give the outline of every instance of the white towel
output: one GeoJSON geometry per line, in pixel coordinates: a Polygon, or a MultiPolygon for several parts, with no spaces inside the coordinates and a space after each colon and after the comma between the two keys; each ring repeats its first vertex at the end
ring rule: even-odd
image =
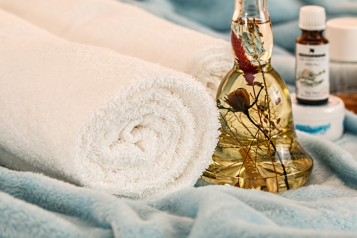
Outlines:
{"type": "MultiPolygon", "coordinates": [[[[67,42],[8,13],[0,11],[0,144],[2,148],[20,158],[30,165],[66,179],[74,183],[101,190],[105,190],[113,194],[135,199],[151,198],[160,196],[194,184],[208,165],[216,145],[219,127],[218,114],[214,102],[202,85],[190,76],[130,57],[121,55],[110,50],[67,42]]],[[[11,160],[11,156],[5,155],[2,162],[11,160]]]]}
{"type": "Polygon", "coordinates": [[[109,48],[123,54],[139,58],[151,62],[157,63],[170,68],[193,75],[202,83],[209,88],[211,95],[215,97],[218,87],[223,76],[232,68],[234,59],[232,53],[230,43],[190,30],[167,21],[153,15],[137,7],[114,0],[0,0],[0,7],[21,17],[45,29],[58,36],[74,42],[109,48]]]}

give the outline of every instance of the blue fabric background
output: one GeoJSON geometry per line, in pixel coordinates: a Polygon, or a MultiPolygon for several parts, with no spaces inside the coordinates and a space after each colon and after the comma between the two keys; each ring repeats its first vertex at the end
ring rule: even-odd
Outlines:
{"type": "MultiPolygon", "coordinates": [[[[230,40],[230,24],[232,17],[232,12],[234,8],[234,0],[227,0],[223,1],[215,0],[148,0],[144,1],[128,0],[121,1],[131,3],[143,8],[156,15],[176,23],[219,38],[230,40]]],[[[269,11],[273,25],[275,45],[285,49],[293,53],[295,48],[295,40],[301,33],[298,25],[299,11],[301,6],[308,5],[319,5],[325,7],[328,19],[343,16],[357,16],[357,0],[268,0],[268,5],[269,11]]],[[[281,53],[280,48],[277,53],[281,53]]]]}
{"type": "MultiPolygon", "coordinates": [[[[298,26],[298,22],[300,7],[307,5],[319,5],[325,7],[328,19],[346,16],[357,17],[357,0],[268,0],[268,5],[269,11],[273,25],[274,39],[274,45],[272,62],[273,66],[279,73],[288,85],[291,92],[295,92],[295,74],[294,70],[295,66],[295,58],[294,54],[295,48],[295,40],[302,33],[298,26]]],[[[234,7],[234,0],[223,0],[225,1],[214,0],[120,0],[123,2],[131,3],[167,20],[171,21],[175,23],[215,37],[230,41],[230,24],[234,7]]],[[[343,93],[337,82],[331,80],[331,92],[343,93]]],[[[352,82],[350,86],[355,87],[352,82]]]]}

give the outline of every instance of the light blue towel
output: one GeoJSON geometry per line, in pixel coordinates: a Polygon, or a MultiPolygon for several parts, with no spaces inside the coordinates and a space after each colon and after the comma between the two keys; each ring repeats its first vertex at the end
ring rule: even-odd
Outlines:
{"type": "MultiPolygon", "coordinates": [[[[32,238],[55,237],[98,237],[102,238],[117,237],[173,238],[180,237],[235,237],[357,237],[357,116],[347,112],[346,121],[346,132],[342,138],[334,143],[302,133],[298,134],[300,141],[314,159],[315,165],[310,179],[305,187],[276,195],[262,192],[222,186],[211,186],[185,189],[165,197],[153,201],[141,202],[119,199],[103,192],[78,187],[37,174],[16,172],[0,167],[0,237],[32,238]]],[[[196,30],[222,38],[229,39],[229,23],[232,13],[233,0],[154,0],[140,1],[126,0],[167,19],[196,30]],[[225,8],[220,15],[213,9],[220,9],[225,8]]],[[[286,30],[295,25],[298,14],[297,8],[307,2],[325,4],[330,7],[329,14],[356,14],[353,9],[334,9],[333,4],[342,1],[330,0],[307,0],[303,1],[293,0],[268,0],[274,24],[275,41],[279,41],[279,31],[284,32],[293,39],[296,32],[286,30]],[[285,10],[280,10],[287,6],[295,6],[285,10]]],[[[294,58],[285,49],[276,47],[273,64],[277,70],[290,85],[294,84],[294,58]]]]}

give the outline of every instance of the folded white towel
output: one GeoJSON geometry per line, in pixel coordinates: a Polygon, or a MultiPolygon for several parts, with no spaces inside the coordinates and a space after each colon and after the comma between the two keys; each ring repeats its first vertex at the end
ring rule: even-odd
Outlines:
{"type": "MultiPolygon", "coordinates": [[[[202,85],[190,76],[105,49],[71,43],[56,37],[37,27],[0,10],[0,144],[2,148],[31,165],[81,185],[107,191],[113,194],[135,199],[156,197],[194,184],[208,165],[216,145],[219,127],[218,114],[214,102],[202,85]]],[[[2,162],[11,161],[11,156],[5,155],[2,162]]]]}
{"type": "Polygon", "coordinates": [[[112,49],[120,53],[163,65],[170,68],[193,75],[202,83],[209,88],[211,95],[215,97],[221,78],[232,68],[233,60],[230,43],[190,30],[159,18],[137,7],[113,0],[0,0],[0,7],[21,17],[47,30],[56,35],[71,41],[103,47],[112,49]]]}

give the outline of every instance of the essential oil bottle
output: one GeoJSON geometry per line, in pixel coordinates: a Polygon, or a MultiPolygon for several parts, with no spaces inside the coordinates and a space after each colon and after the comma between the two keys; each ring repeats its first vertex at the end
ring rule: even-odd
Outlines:
{"type": "Polygon", "coordinates": [[[314,6],[306,6],[301,8],[300,13],[300,23],[299,25],[302,31],[302,35],[296,40],[296,91],[297,101],[302,104],[313,105],[319,105],[328,103],[330,91],[329,72],[329,41],[322,35],[326,27],[326,13],[324,7],[314,6]]]}

